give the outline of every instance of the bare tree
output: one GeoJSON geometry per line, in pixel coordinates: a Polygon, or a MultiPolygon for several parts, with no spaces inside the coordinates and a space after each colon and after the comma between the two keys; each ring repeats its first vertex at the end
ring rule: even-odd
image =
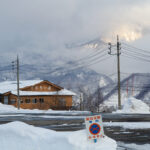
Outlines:
{"type": "Polygon", "coordinates": [[[92,112],[96,112],[98,111],[99,113],[99,106],[103,101],[103,96],[102,91],[100,87],[98,87],[94,93],[91,93],[90,89],[88,88],[83,87],[79,87],[79,92],[83,94],[82,108],[83,106],[84,110],[87,110],[92,112]]]}

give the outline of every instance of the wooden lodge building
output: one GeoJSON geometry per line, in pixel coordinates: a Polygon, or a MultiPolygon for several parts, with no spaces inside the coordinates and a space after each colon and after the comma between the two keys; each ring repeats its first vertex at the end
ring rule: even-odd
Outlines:
{"type": "MultiPolygon", "coordinates": [[[[72,97],[76,94],[71,91],[65,89],[48,81],[44,80],[28,80],[24,81],[20,81],[20,91],[19,89],[20,97],[20,108],[27,109],[40,109],[44,110],[48,109],[61,110],[67,110],[71,108],[72,106],[72,97]]],[[[16,107],[17,107],[17,82],[15,81],[3,81],[5,82],[0,82],[0,102],[4,104],[12,105],[16,107]]]]}

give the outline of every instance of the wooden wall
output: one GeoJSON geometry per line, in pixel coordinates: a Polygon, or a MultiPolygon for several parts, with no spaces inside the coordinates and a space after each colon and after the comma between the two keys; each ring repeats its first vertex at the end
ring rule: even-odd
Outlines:
{"type": "MultiPolygon", "coordinates": [[[[48,96],[20,96],[21,102],[20,107],[24,109],[40,109],[45,110],[49,109],[62,110],[70,109],[72,106],[72,96],[62,96],[54,95],[50,96],[50,95],[48,96]],[[32,100],[33,99],[37,99],[37,103],[33,103],[32,100]],[[44,99],[44,103],[40,102],[40,99],[44,99]],[[27,99],[30,100],[30,103],[27,103],[26,101],[27,99]]],[[[62,88],[47,81],[43,81],[38,84],[35,85],[22,88],[19,90],[26,91],[30,91],[45,92],[49,92],[58,91],[62,89],[62,88]]],[[[5,93],[9,98],[9,100],[8,100],[10,105],[15,105],[13,106],[17,107],[17,96],[12,94],[9,92],[5,93]]],[[[4,97],[3,98],[4,100],[4,97]]]]}
{"type": "MultiPolygon", "coordinates": [[[[20,105],[21,108],[26,109],[38,109],[45,110],[50,109],[61,110],[70,109],[72,106],[72,96],[21,96],[20,98],[22,102],[20,105]],[[37,103],[32,103],[32,99],[36,99],[35,98],[37,99],[37,103]],[[40,98],[44,99],[44,103],[39,102],[40,98]],[[30,99],[30,103],[26,103],[26,99],[30,99]],[[62,98],[65,102],[65,105],[61,103],[62,98]]],[[[16,108],[17,106],[17,96],[12,94],[10,94],[9,97],[9,104],[11,104],[15,106],[16,108]],[[16,100],[16,103],[14,104],[11,103],[12,100],[16,100]]]]}

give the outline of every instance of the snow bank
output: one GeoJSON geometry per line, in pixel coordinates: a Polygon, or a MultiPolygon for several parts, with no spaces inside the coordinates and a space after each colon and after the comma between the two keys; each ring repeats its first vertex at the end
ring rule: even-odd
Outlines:
{"type": "Polygon", "coordinates": [[[72,132],[58,132],[50,130],[32,126],[21,122],[11,122],[13,123],[3,124],[5,125],[0,125],[0,148],[3,150],[108,150],[106,149],[112,150],[116,150],[117,145],[115,141],[107,137],[103,138],[99,143],[89,143],[87,140],[86,135],[86,131],[84,130],[72,132]]]}
{"type": "Polygon", "coordinates": [[[42,112],[40,113],[45,112],[43,110],[33,109],[35,110],[23,109],[18,110],[16,107],[9,105],[7,105],[0,103],[0,113],[39,113],[42,112]]]}
{"type": "Polygon", "coordinates": [[[49,109],[50,110],[46,110],[32,109],[34,110],[26,109],[21,109],[19,110],[15,107],[11,105],[7,105],[0,103],[0,111],[1,115],[3,113],[38,113],[53,114],[68,114],[77,115],[79,114],[84,115],[88,115],[92,113],[88,111],[57,111],[49,109]]]}
{"type": "Polygon", "coordinates": [[[103,123],[105,127],[121,127],[125,129],[150,129],[150,122],[105,122],[103,123]]]}
{"type": "Polygon", "coordinates": [[[131,98],[126,99],[123,105],[123,106],[122,110],[118,110],[115,112],[120,113],[150,113],[150,109],[148,105],[146,104],[141,100],[139,100],[133,97],[129,97],[131,98]]]}
{"type": "MultiPolygon", "coordinates": [[[[103,104],[100,105],[100,110],[102,111],[111,112],[117,109],[118,107],[118,96],[119,95],[115,94],[114,95],[109,98],[109,99],[104,101],[103,104]]],[[[122,93],[121,95],[121,99],[122,105],[126,99],[126,95],[122,93]]]]}

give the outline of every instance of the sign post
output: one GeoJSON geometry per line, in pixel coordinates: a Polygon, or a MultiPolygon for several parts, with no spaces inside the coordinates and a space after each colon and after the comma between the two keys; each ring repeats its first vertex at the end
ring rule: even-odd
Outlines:
{"type": "Polygon", "coordinates": [[[104,132],[103,128],[102,119],[101,115],[97,115],[99,116],[90,116],[85,118],[86,130],[87,130],[88,140],[90,140],[94,141],[95,144],[98,140],[99,139],[104,137],[104,132]]]}

